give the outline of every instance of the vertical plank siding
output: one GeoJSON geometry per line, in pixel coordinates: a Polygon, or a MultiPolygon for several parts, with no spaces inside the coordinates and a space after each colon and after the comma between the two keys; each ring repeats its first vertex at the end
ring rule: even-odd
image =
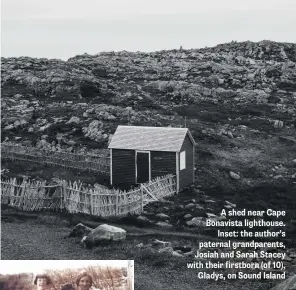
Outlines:
{"type": "Polygon", "coordinates": [[[185,159],[186,168],[182,170],[179,171],[180,189],[192,183],[193,181],[194,166],[193,157],[194,159],[193,152],[193,147],[192,143],[190,139],[187,134],[186,138],[185,138],[181,148],[181,152],[185,150],[186,152],[186,161],[185,159]]]}
{"type": "Polygon", "coordinates": [[[112,179],[113,185],[118,186],[122,188],[128,188],[133,185],[135,184],[135,152],[134,150],[130,150],[112,149],[112,179]]]}
{"type": "Polygon", "coordinates": [[[176,163],[175,152],[166,152],[152,151],[151,154],[151,179],[155,179],[156,177],[163,176],[168,174],[172,174],[175,175],[176,169],[176,163]]]}

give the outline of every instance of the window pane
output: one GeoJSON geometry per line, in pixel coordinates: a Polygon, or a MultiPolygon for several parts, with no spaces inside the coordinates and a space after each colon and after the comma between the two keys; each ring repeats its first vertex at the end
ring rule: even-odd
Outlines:
{"type": "Polygon", "coordinates": [[[182,151],[180,154],[180,170],[185,169],[186,167],[186,161],[185,163],[186,158],[185,151],[182,151]]]}

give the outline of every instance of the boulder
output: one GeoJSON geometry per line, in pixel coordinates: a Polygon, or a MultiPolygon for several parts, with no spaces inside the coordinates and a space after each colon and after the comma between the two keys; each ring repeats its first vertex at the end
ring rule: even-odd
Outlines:
{"type": "Polygon", "coordinates": [[[202,227],[206,227],[206,222],[197,217],[196,217],[191,220],[186,222],[187,225],[189,226],[202,227]]]}
{"type": "Polygon", "coordinates": [[[82,239],[81,243],[86,245],[87,247],[91,247],[99,245],[103,243],[117,241],[121,241],[126,239],[126,231],[123,229],[106,224],[103,224],[92,230],[87,236],[82,239]]]}
{"type": "Polygon", "coordinates": [[[79,124],[80,122],[80,118],[78,117],[72,116],[74,117],[70,117],[72,118],[67,122],[65,123],[68,124],[74,123],[79,124]]]}
{"type": "Polygon", "coordinates": [[[162,222],[158,222],[157,221],[156,226],[164,228],[172,228],[173,227],[170,223],[162,222]]]}
{"type": "Polygon", "coordinates": [[[271,289],[272,290],[295,290],[296,288],[296,274],[294,274],[294,275],[287,279],[283,281],[271,289]]]}
{"type": "Polygon", "coordinates": [[[158,219],[163,221],[170,220],[170,217],[167,215],[163,213],[158,213],[157,215],[156,213],[156,218],[158,218],[158,219]]]}
{"type": "Polygon", "coordinates": [[[241,177],[237,174],[231,171],[230,170],[230,174],[229,172],[231,178],[235,180],[239,180],[240,178],[241,177]]]}
{"type": "Polygon", "coordinates": [[[68,237],[82,237],[88,235],[93,229],[84,225],[81,223],[80,223],[76,225],[70,233],[68,237]]]}
{"type": "Polygon", "coordinates": [[[144,226],[148,226],[152,224],[152,221],[147,218],[148,217],[142,216],[138,216],[136,219],[136,224],[141,227],[144,226]]]}
{"type": "Polygon", "coordinates": [[[191,219],[192,217],[192,215],[190,214],[186,214],[184,217],[185,220],[191,219]]]}
{"type": "Polygon", "coordinates": [[[152,247],[156,249],[160,249],[168,247],[172,247],[172,243],[170,242],[161,241],[156,239],[154,241],[153,239],[152,246],[152,247]]]}
{"type": "Polygon", "coordinates": [[[184,208],[187,209],[192,209],[196,207],[197,206],[193,203],[188,203],[190,204],[186,204],[184,208]]]}

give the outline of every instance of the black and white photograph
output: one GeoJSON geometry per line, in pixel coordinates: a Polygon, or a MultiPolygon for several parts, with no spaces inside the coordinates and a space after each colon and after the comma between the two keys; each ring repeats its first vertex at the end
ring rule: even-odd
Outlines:
{"type": "Polygon", "coordinates": [[[296,290],[296,0],[179,0],[1,0],[1,235],[0,290],[22,289],[131,290],[245,290],[296,290]],[[89,273],[85,287],[76,283],[77,274],[97,261],[102,265],[121,260],[129,266],[123,271],[89,273]],[[72,266],[78,271],[65,276],[51,272],[72,266]],[[33,283],[37,265],[43,270],[39,279],[45,288],[33,283]],[[17,265],[21,264],[14,271],[6,265],[17,265]]]}
{"type": "Polygon", "coordinates": [[[29,260],[11,260],[7,261],[0,261],[0,289],[3,290],[112,290],[133,290],[133,261],[121,261],[107,260],[101,261],[79,260],[29,260]]]}

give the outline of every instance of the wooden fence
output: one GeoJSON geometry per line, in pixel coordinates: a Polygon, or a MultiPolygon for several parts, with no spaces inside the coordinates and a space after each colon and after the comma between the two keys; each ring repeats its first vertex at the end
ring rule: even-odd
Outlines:
{"type": "Polygon", "coordinates": [[[139,214],[143,211],[143,207],[148,203],[161,199],[166,196],[176,193],[175,176],[169,175],[144,184],[138,188],[128,191],[122,191],[118,189],[111,189],[99,187],[86,187],[80,182],[70,182],[62,181],[60,184],[47,186],[45,182],[25,180],[18,183],[15,177],[8,180],[1,180],[2,192],[1,203],[27,211],[39,211],[43,209],[56,210],[65,210],[71,213],[82,213],[104,217],[118,217],[127,216],[128,213],[139,214]]]}
{"type": "Polygon", "coordinates": [[[37,148],[33,147],[24,146],[15,144],[11,144],[1,143],[1,158],[5,159],[27,161],[31,162],[35,162],[45,164],[53,166],[58,166],[80,170],[85,171],[91,171],[101,173],[99,174],[109,175],[110,169],[110,158],[107,154],[106,150],[102,150],[102,152],[97,155],[87,155],[77,154],[65,152],[61,152],[45,150],[41,150],[37,148]]]}

